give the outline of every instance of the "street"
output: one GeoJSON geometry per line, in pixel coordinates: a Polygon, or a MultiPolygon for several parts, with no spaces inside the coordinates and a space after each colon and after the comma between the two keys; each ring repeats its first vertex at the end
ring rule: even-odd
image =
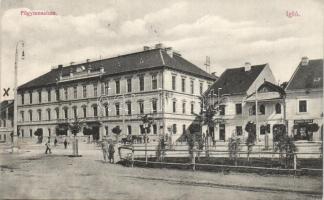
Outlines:
{"type": "Polygon", "coordinates": [[[187,199],[232,199],[321,199],[322,185],[321,177],[264,176],[253,174],[241,174],[231,173],[227,175],[219,173],[185,171],[165,169],[128,168],[117,164],[104,163],[101,159],[101,151],[93,144],[88,144],[80,143],[80,150],[82,157],[73,158],[67,156],[72,153],[71,149],[64,149],[62,145],[53,148],[53,153],[45,155],[43,151],[45,149],[43,145],[26,146],[18,153],[12,154],[2,151],[0,159],[1,170],[0,175],[0,198],[5,199],[15,198],[32,199],[40,198],[69,199],[187,199]]]}

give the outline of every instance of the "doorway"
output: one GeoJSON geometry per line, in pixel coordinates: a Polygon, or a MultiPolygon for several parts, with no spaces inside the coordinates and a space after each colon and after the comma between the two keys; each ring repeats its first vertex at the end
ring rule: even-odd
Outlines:
{"type": "Polygon", "coordinates": [[[225,124],[219,124],[219,140],[221,140],[225,141],[225,124]]]}

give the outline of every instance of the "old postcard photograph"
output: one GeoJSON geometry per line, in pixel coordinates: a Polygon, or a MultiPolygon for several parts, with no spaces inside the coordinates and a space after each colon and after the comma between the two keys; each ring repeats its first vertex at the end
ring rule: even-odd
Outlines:
{"type": "Polygon", "coordinates": [[[226,0],[168,0],[164,1],[152,0],[0,0],[0,199],[80,199],[197,200],[214,199],[233,200],[270,200],[275,199],[310,200],[323,198],[323,97],[324,2],[320,0],[226,0]]]}

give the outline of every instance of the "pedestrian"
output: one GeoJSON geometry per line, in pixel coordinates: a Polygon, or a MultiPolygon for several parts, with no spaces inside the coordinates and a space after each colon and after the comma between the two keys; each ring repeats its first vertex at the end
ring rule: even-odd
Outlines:
{"type": "Polygon", "coordinates": [[[45,153],[46,155],[49,151],[50,155],[52,152],[51,151],[50,144],[50,140],[49,140],[45,143],[46,149],[45,153]]]}
{"type": "Polygon", "coordinates": [[[107,143],[109,142],[105,139],[104,138],[101,144],[101,147],[102,149],[104,162],[106,162],[108,157],[109,146],[111,146],[107,143]]]}
{"type": "Polygon", "coordinates": [[[57,142],[58,142],[56,137],[55,136],[54,143],[55,148],[57,146],[57,142]]]}
{"type": "Polygon", "coordinates": [[[109,155],[109,161],[110,163],[114,163],[114,154],[115,152],[114,145],[112,142],[109,146],[109,151],[108,149],[109,155]]]}
{"type": "Polygon", "coordinates": [[[64,143],[64,147],[66,150],[68,142],[67,141],[65,137],[64,143]]]}

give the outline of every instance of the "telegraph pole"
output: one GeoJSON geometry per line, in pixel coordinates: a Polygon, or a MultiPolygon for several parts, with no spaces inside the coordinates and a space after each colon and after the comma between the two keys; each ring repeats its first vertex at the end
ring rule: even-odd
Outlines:
{"type": "Polygon", "coordinates": [[[18,71],[19,55],[19,48],[21,51],[21,59],[24,60],[24,42],[23,40],[19,40],[16,45],[15,59],[14,74],[14,107],[13,120],[14,118],[13,136],[12,140],[13,140],[12,148],[12,152],[14,152],[18,151],[18,136],[17,127],[18,129],[17,123],[18,111],[17,113],[18,102],[17,85],[18,85],[17,81],[18,71]]]}

